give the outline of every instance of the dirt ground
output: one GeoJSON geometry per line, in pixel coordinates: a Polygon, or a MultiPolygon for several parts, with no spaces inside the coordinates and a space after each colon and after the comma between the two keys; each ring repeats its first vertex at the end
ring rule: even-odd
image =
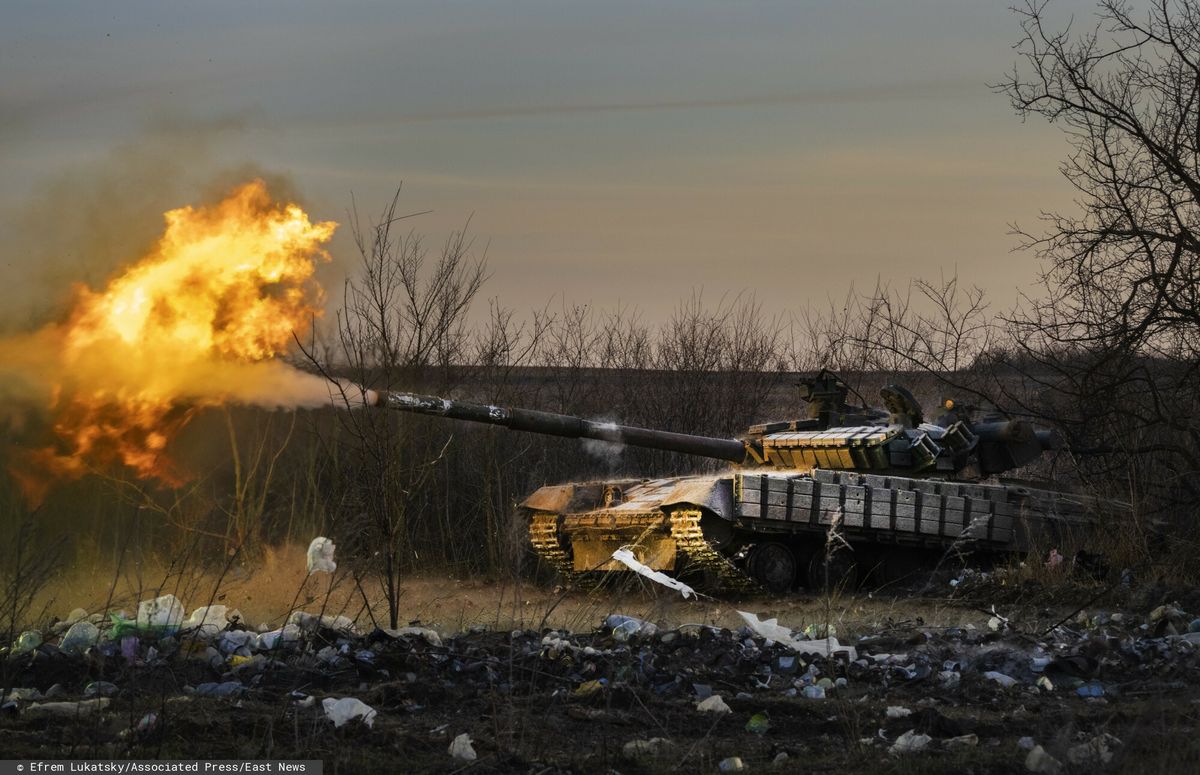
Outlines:
{"type": "MultiPolygon", "coordinates": [[[[803,594],[779,597],[700,596],[689,600],[648,583],[606,584],[582,593],[518,578],[487,579],[434,575],[402,579],[399,624],[415,621],[449,635],[479,626],[495,630],[554,628],[573,631],[590,630],[611,612],[631,615],[669,628],[692,623],[734,628],[744,624],[735,611],[746,610],[804,625],[828,620],[842,633],[870,632],[883,621],[918,617],[951,626],[989,618],[954,601],[924,595],[915,610],[908,595],[873,596],[869,593],[815,597],[803,594]]],[[[116,569],[106,566],[83,566],[72,569],[47,588],[34,607],[44,619],[64,618],[74,608],[133,612],[140,600],[171,593],[181,600],[187,609],[218,602],[241,612],[246,625],[278,627],[293,609],[347,616],[362,622],[389,624],[381,591],[373,586],[362,592],[345,575],[307,574],[304,546],[269,548],[260,560],[216,571],[175,568],[159,562],[127,563],[116,569]]]]}
{"type": "Polygon", "coordinates": [[[1200,772],[1200,638],[1185,637],[1191,616],[1176,608],[1155,620],[1152,610],[1171,596],[1167,590],[1142,589],[1089,602],[1090,588],[1063,595],[1006,588],[994,580],[965,595],[940,582],[923,595],[852,595],[683,599],[667,589],[639,586],[573,592],[519,581],[429,577],[406,580],[402,597],[405,622],[436,631],[440,637],[383,634],[370,620],[360,590],[309,580],[290,554],[264,562],[255,572],[148,586],[135,578],[65,582],[45,603],[60,618],[76,605],[90,612],[135,605],[137,596],[173,590],[189,610],[214,598],[244,614],[230,629],[280,626],[290,608],[356,618],[361,628],[355,636],[316,626],[287,649],[247,659],[186,637],[142,637],[71,657],[49,646],[5,660],[5,683],[69,702],[110,695],[107,707],[49,716],[32,701],[7,702],[0,720],[0,752],[6,758],[320,758],[329,772],[902,772],[1025,772],[1034,744],[1052,758],[1043,772],[1200,772]],[[840,642],[857,648],[859,660],[821,657],[762,639],[745,629],[740,609],[800,631],[832,625],[840,642]],[[357,698],[376,711],[371,727],[357,720],[335,728],[322,709],[325,698],[357,698]],[[623,614],[657,624],[657,633],[623,639],[602,624],[609,614],[623,614]],[[1068,668],[1047,689],[1029,666],[1039,660],[1068,668]],[[476,760],[455,759],[448,752],[452,739],[469,734],[476,760]],[[906,734],[929,739],[918,752],[898,752],[896,742],[906,734]],[[720,696],[729,713],[703,712],[697,706],[709,693],[720,696]],[[229,696],[208,696],[221,682],[234,687],[229,696]],[[1011,687],[987,675],[1011,673],[1011,687]],[[804,696],[824,680],[823,697],[804,696]]]}

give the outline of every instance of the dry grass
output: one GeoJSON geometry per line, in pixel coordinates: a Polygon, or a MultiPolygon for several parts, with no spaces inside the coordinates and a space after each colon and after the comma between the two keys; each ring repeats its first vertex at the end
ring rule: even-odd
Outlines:
{"type": "MultiPolygon", "coordinates": [[[[709,625],[735,629],[743,624],[736,611],[747,610],[799,630],[810,624],[831,624],[840,636],[871,632],[887,622],[923,620],[947,626],[986,622],[986,615],[948,602],[929,599],[874,598],[866,594],[839,593],[833,596],[752,597],[683,599],[677,594],[652,585],[607,583],[593,591],[559,589],[522,580],[495,580],[434,574],[403,579],[401,603],[403,621],[417,621],[449,634],[480,626],[497,630],[550,628],[582,631],[594,628],[610,613],[621,613],[654,622],[660,626],[709,625]]],[[[188,610],[214,601],[241,611],[247,623],[277,625],[294,609],[356,617],[361,626],[372,626],[363,598],[370,601],[377,617],[385,611],[382,590],[372,581],[358,586],[347,574],[318,574],[306,578],[305,546],[267,547],[261,560],[251,565],[232,564],[228,569],[182,571],[158,560],[116,570],[95,564],[72,568],[46,586],[36,607],[63,618],[71,609],[134,611],[139,600],[165,593],[175,594],[188,610]]]]}

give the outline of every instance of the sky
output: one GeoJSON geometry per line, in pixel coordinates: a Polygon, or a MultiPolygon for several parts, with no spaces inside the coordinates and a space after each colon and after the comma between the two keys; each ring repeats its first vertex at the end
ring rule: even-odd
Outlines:
{"type": "MultiPolygon", "coordinates": [[[[0,42],[0,273],[10,319],[44,317],[71,282],[96,283],[135,254],[161,225],[162,211],[206,196],[247,176],[264,175],[281,195],[297,196],[315,218],[345,221],[353,201],[364,218],[379,211],[401,183],[403,212],[429,212],[406,222],[435,245],[467,222],[492,271],[484,294],[520,311],[560,303],[636,307],[649,322],[664,320],[684,297],[754,293],[768,315],[796,313],[882,281],[897,284],[950,272],[987,290],[997,308],[1008,306],[1038,276],[1035,256],[1014,251],[1010,223],[1033,227],[1041,210],[1071,208],[1071,192],[1056,170],[1069,148],[1057,128],[1015,116],[1006,99],[989,88],[1013,66],[1019,25],[1006,3],[978,0],[857,1],[465,2],[57,2],[6,0],[0,42]]],[[[356,259],[348,228],[341,228],[324,281],[334,290],[356,259]]],[[[1092,2],[1057,0],[1051,18],[1089,20],[1092,2]]]]}

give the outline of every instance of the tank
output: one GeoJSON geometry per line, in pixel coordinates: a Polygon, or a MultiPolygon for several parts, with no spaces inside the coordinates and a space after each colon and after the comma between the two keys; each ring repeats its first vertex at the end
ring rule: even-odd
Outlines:
{"type": "Polygon", "coordinates": [[[848,406],[849,387],[835,374],[824,371],[799,383],[799,398],[808,406],[804,418],[752,426],[739,438],[706,437],[616,424],[527,409],[485,405],[401,392],[371,394],[367,401],[390,409],[502,426],[512,430],[638,446],[727,461],[728,471],[710,475],[568,483],[541,487],[519,503],[533,550],[568,581],[580,582],[596,572],[626,570],[612,559],[613,550],[627,546],[649,568],[693,576],[709,587],[782,592],[799,585],[822,588],[866,579],[886,582],[932,566],[961,550],[984,560],[1077,541],[1120,504],[1080,494],[998,481],[997,476],[1030,463],[1059,445],[1054,433],[1023,421],[976,414],[948,399],[929,417],[908,389],[894,384],[881,389],[882,408],[848,406]]]}

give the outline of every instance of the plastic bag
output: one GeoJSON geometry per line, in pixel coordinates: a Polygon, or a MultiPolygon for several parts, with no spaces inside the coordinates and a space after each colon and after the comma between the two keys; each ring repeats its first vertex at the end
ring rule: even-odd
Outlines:
{"type": "Polygon", "coordinates": [[[71,655],[78,655],[83,653],[98,642],[100,635],[99,629],[86,619],[81,619],[72,624],[60,641],[59,647],[62,652],[71,655]]]}
{"type": "Polygon", "coordinates": [[[449,746],[449,752],[452,757],[461,761],[476,761],[477,755],[472,745],[472,741],[468,733],[463,733],[456,736],[449,746]]]}
{"type": "Polygon", "coordinates": [[[141,601],[138,606],[136,621],[136,626],[139,632],[164,633],[175,632],[183,622],[185,617],[184,607],[172,593],[149,600],[141,601]]]}
{"type": "Polygon", "coordinates": [[[614,639],[620,642],[624,642],[635,636],[651,637],[659,631],[655,624],[624,615],[612,614],[605,619],[605,626],[610,627],[614,639]]]}
{"type": "Polygon", "coordinates": [[[653,570],[639,561],[629,549],[622,547],[612,553],[612,558],[637,573],[661,585],[679,591],[685,600],[696,595],[695,591],[686,584],[658,571],[653,570]]]}
{"type": "Polygon", "coordinates": [[[352,719],[359,718],[369,727],[373,727],[377,711],[356,698],[325,698],[322,703],[325,714],[332,721],[336,727],[340,727],[352,719]]]}
{"type": "Polygon", "coordinates": [[[778,624],[776,619],[761,620],[753,613],[737,611],[749,628],[761,637],[782,644],[802,654],[817,654],[823,656],[829,656],[839,653],[846,653],[849,661],[855,661],[857,657],[856,649],[852,646],[840,644],[836,638],[832,637],[810,640],[800,640],[793,638],[791,630],[778,624]]]}
{"type": "Polygon", "coordinates": [[[228,609],[223,605],[211,605],[209,606],[202,606],[194,610],[184,623],[184,629],[194,630],[197,637],[206,638],[215,637],[220,631],[224,630],[228,621],[227,613],[228,609]]]}
{"type": "Polygon", "coordinates": [[[42,644],[42,637],[39,632],[30,630],[21,633],[17,640],[12,644],[11,653],[14,655],[21,655],[32,651],[42,644]]]}
{"type": "Polygon", "coordinates": [[[307,554],[307,570],[310,575],[315,572],[335,572],[337,565],[334,559],[335,545],[330,539],[323,537],[316,537],[310,544],[307,554]]]}

